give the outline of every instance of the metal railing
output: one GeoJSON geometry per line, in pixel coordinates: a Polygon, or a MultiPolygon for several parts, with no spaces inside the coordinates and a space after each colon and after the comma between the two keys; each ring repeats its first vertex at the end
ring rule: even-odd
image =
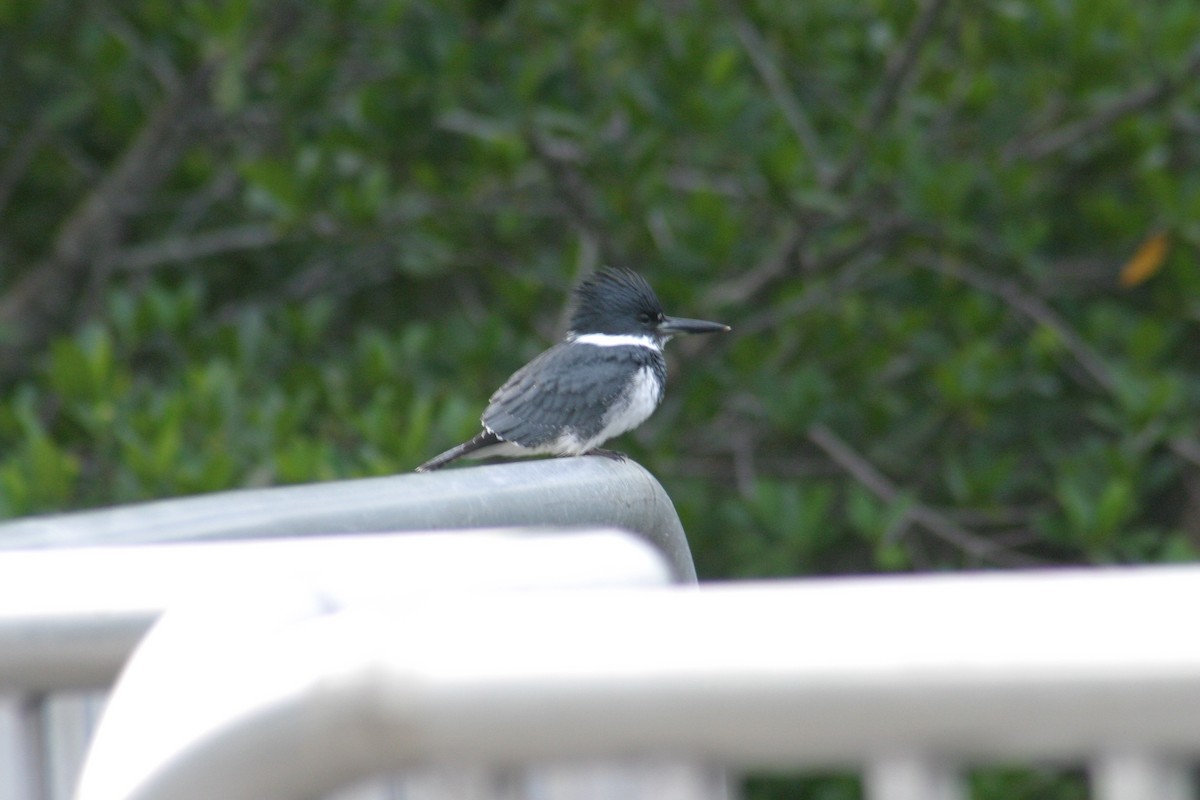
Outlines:
{"type": "MultiPolygon", "coordinates": [[[[1192,796],[1188,772],[1200,755],[1200,644],[1195,636],[1194,610],[1200,607],[1200,567],[942,577],[887,578],[710,586],[698,592],[663,589],[465,593],[439,598],[435,612],[403,602],[346,609],[301,636],[257,653],[252,669],[215,671],[222,695],[245,699],[215,710],[207,701],[178,749],[129,800],[296,798],[333,790],[356,778],[433,763],[462,763],[500,769],[514,764],[616,759],[638,754],[697,758],[736,769],[860,767],[864,769],[869,796],[881,800],[964,798],[959,765],[1012,760],[1090,764],[1097,796],[1103,800],[1175,800],[1192,796]]],[[[158,703],[172,694],[168,680],[158,703]]]]}
{"type": "Polygon", "coordinates": [[[372,568],[385,568],[378,581],[416,589],[584,585],[596,580],[638,582],[639,563],[625,546],[615,563],[573,536],[568,551],[563,539],[537,537],[537,548],[531,552],[533,530],[520,537],[530,543],[510,552],[543,554],[517,561],[460,529],[531,525],[541,532],[620,527],[637,533],[661,555],[672,581],[695,582],[688,544],[669,497],[641,466],[599,459],[570,459],[332,483],[223,493],[85,512],[31,518],[0,524],[0,800],[63,800],[71,796],[78,768],[104,702],[104,690],[162,610],[182,598],[214,591],[229,583],[253,583],[254,577],[307,564],[327,574],[333,564],[355,564],[355,585],[364,586],[372,568]],[[400,546],[375,532],[448,530],[456,530],[422,547],[430,538],[405,534],[400,546]]]}
{"type": "Polygon", "coordinates": [[[358,480],[226,492],[70,514],[36,517],[0,524],[0,550],[9,549],[205,541],[369,532],[524,526],[609,526],[637,532],[664,552],[679,578],[695,582],[695,572],[686,538],[670,498],[655,479],[637,463],[598,458],[546,460],[358,480]]]}
{"type": "MultiPolygon", "coordinates": [[[[84,679],[104,682],[161,607],[189,595],[143,643],[114,702],[108,744],[115,778],[80,800],[166,800],[312,797],[381,774],[452,764],[511,788],[513,770],[650,759],[660,776],[672,762],[685,765],[674,796],[705,799],[722,795],[720,775],[693,768],[699,762],[733,769],[860,769],[870,800],[960,800],[965,766],[1018,761],[1087,765],[1098,800],[1183,800],[1196,796],[1191,774],[1200,758],[1200,566],[810,580],[668,588],[658,584],[687,574],[669,544],[654,551],[614,534],[521,538],[488,548],[476,534],[425,537],[353,536],[308,542],[252,542],[0,555],[0,582],[45,605],[40,616],[0,591],[0,686],[27,692],[60,688],[84,679]],[[104,642],[85,639],[90,625],[44,585],[61,575],[80,576],[80,598],[107,598],[104,642]],[[64,655],[94,646],[102,670],[62,676],[64,655]],[[113,558],[92,585],[84,560],[75,571],[51,562],[105,554],[113,558]],[[398,539],[446,549],[442,556],[402,556],[398,539]],[[220,602],[204,602],[205,577],[222,572],[220,602]],[[122,757],[111,756],[146,729],[158,738],[122,757]],[[40,638],[48,631],[66,633],[60,652],[40,638]],[[157,589],[139,588],[139,576],[165,576],[157,589]],[[152,568],[136,559],[171,558],[152,568]]],[[[498,506],[485,502],[492,484],[519,515],[564,515],[556,491],[624,521],[638,507],[643,540],[679,527],[661,489],[635,465],[582,460],[409,476],[347,488],[367,505],[364,525],[380,524],[380,492],[427,495],[464,519],[495,521],[498,506]],[[514,482],[527,469],[532,484],[542,479],[541,468],[574,470],[544,493],[514,482]],[[609,480],[641,494],[610,492],[609,480]]],[[[21,765],[37,749],[41,720],[24,701],[10,711],[24,727],[5,763],[21,765]]],[[[346,519],[296,495],[283,512],[303,528],[314,514],[326,528],[346,519]]],[[[164,514],[164,529],[220,538],[219,526],[164,514]]],[[[43,530],[55,541],[79,543],[62,519],[43,530]]],[[[214,516],[238,520],[230,496],[208,508],[214,516]]],[[[260,519],[235,535],[282,535],[260,519]]]]}

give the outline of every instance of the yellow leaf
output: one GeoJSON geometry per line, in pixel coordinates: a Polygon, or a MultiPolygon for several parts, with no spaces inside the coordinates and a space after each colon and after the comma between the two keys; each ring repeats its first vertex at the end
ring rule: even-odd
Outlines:
{"type": "Polygon", "coordinates": [[[1139,247],[1132,257],[1125,264],[1120,273],[1119,281],[1121,286],[1129,288],[1139,285],[1155,275],[1159,271],[1165,260],[1168,250],[1168,238],[1166,232],[1158,232],[1147,238],[1139,247]]]}

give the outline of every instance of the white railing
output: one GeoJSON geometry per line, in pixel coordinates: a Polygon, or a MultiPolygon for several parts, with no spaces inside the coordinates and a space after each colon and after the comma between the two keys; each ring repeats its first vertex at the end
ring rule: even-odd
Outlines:
{"type": "MultiPolygon", "coordinates": [[[[724,794],[719,771],[860,769],[870,800],[957,800],[964,797],[962,770],[991,763],[1087,764],[1098,800],[1183,800],[1196,797],[1191,775],[1200,759],[1200,566],[807,580],[680,587],[665,585],[683,571],[640,538],[599,532],[553,537],[461,533],[0,553],[0,689],[17,698],[0,724],[0,787],[43,800],[44,716],[30,713],[30,696],[106,683],[163,608],[172,608],[141,643],[112,699],[93,746],[79,800],[305,799],[381,775],[448,767],[479,779],[471,796],[489,797],[489,777],[536,765],[542,775],[538,797],[575,798],[571,782],[551,778],[562,765],[652,764],[658,779],[680,765],[671,796],[707,800],[724,794]],[[4,778],[13,770],[36,776],[24,785],[4,778]]],[[[477,482],[486,469],[458,471],[477,482]]]]}
{"type": "Polygon", "coordinates": [[[91,741],[91,782],[79,796],[116,796],[105,787],[117,776],[147,769],[149,757],[171,741],[190,735],[185,707],[222,707],[233,686],[215,687],[200,666],[243,656],[301,623],[339,619],[338,609],[398,605],[435,608],[457,593],[522,591],[666,585],[675,579],[668,561],[644,539],[618,531],[512,529],[429,534],[413,533],[26,551],[0,553],[0,702],[0,760],[0,799],[34,800],[71,797],[84,748],[91,741]],[[147,649],[181,659],[163,673],[137,674],[137,664],[126,664],[137,648],[144,663],[147,649]],[[73,691],[109,688],[125,670],[96,733],[101,699],[73,700],[73,691]],[[142,697],[163,678],[172,681],[168,691],[148,697],[150,705],[131,714],[129,697],[142,697]],[[182,630],[181,637],[165,648],[158,644],[173,630],[182,630]]]}
{"type": "Polygon", "coordinates": [[[0,800],[66,800],[72,795],[79,767],[105,701],[105,691],[139,640],[167,606],[194,596],[223,597],[228,585],[248,585],[283,570],[328,575],[335,566],[355,585],[384,584],[410,591],[495,587],[636,584],[645,565],[625,543],[614,563],[576,537],[565,545],[566,528],[615,526],[634,531],[660,555],[672,581],[695,582],[688,544],[670,499],[641,466],[596,458],[533,462],[446,472],[223,493],[0,523],[0,800]],[[516,547],[507,535],[503,549],[461,533],[461,529],[516,525],[554,532],[558,538],[525,541],[516,547]],[[455,529],[455,533],[433,540],[408,533],[391,543],[374,532],[455,529]]]}
{"type": "MultiPolygon", "coordinates": [[[[130,800],[298,798],[336,789],[350,780],[437,762],[490,766],[650,756],[698,759],[737,770],[861,765],[871,798],[962,798],[956,765],[1020,761],[1090,763],[1098,797],[1108,800],[1173,800],[1189,796],[1188,769],[1200,759],[1200,640],[1193,614],[1200,606],[1200,567],[814,581],[676,589],[459,593],[431,604],[389,603],[345,609],[301,634],[255,653],[255,663],[199,661],[215,684],[197,709],[175,702],[171,712],[190,720],[187,731],[130,800]]],[[[177,669],[189,658],[177,652],[159,692],[142,699],[152,709],[198,677],[177,669]]]]}

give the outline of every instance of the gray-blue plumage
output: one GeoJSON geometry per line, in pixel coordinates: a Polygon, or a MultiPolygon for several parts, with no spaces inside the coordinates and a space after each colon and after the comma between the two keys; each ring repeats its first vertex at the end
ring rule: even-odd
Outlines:
{"type": "Polygon", "coordinates": [[[592,344],[578,344],[568,341],[554,346],[540,355],[512,376],[493,396],[482,418],[483,425],[502,439],[529,447],[539,447],[555,442],[566,430],[585,443],[601,433],[613,412],[619,412],[636,399],[624,396],[639,387],[634,379],[639,372],[647,370],[652,383],[651,405],[656,407],[661,400],[666,377],[666,365],[661,350],[651,345],[604,346],[592,344]]]}
{"type": "Polygon", "coordinates": [[[641,276],[628,270],[604,269],[587,278],[576,291],[576,304],[566,339],[544,352],[520,369],[494,393],[481,419],[483,430],[474,438],[443,453],[418,467],[417,471],[435,470],[460,457],[599,454],[617,458],[622,456],[597,449],[606,441],[638,426],[651,415],[662,399],[667,371],[661,348],[675,334],[728,331],[724,324],[667,317],[652,289],[641,276]]]}

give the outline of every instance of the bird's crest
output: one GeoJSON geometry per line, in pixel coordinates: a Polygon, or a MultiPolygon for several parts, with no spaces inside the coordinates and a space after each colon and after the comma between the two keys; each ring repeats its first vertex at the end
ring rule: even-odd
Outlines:
{"type": "Polygon", "coordinates": [[[660,302],[652,288],[642,276],[626,268],[605,267],[589,276],[576,288],[574,309],[571,318],[570,330],[574,334],[600,333],[617,334],[630,332],[641,314],[650,315],[644,319],[655,322],[661,319],[663,312],[660,302]]]}

